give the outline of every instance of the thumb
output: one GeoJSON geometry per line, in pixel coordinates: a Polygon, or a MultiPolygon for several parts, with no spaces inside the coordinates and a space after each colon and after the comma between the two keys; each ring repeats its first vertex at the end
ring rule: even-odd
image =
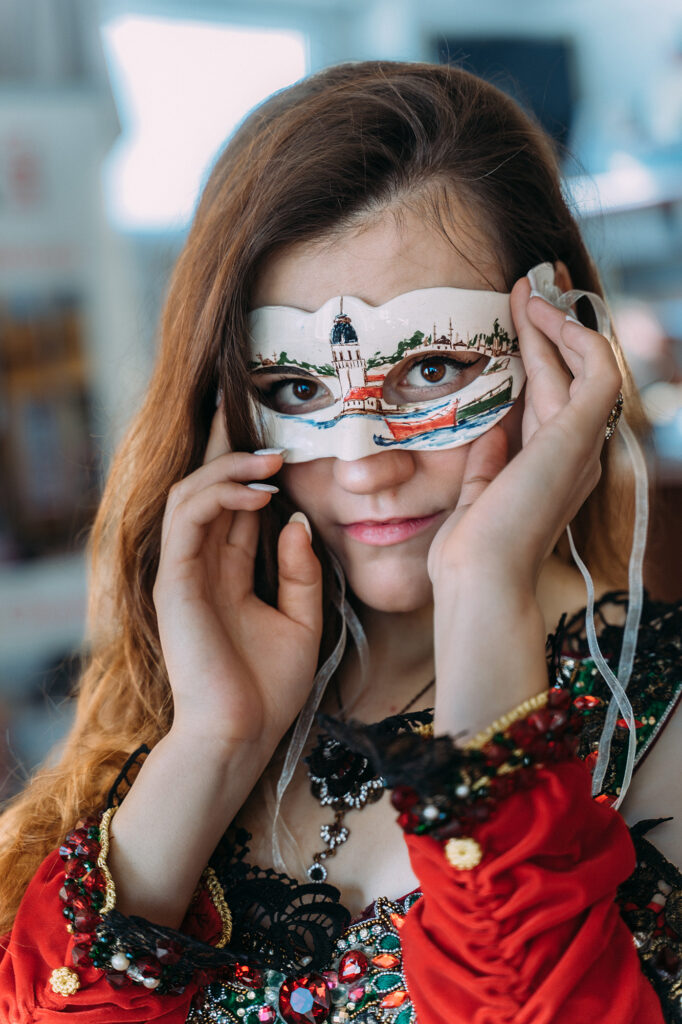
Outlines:
{"type": "Polygon", "coordinates": [[[309,629],[319,639],[322,631],[322,575],[321,566],[312,548],[310,527],[307,517],[298,511],[282,530],[278,542],[278,571],[279,575],[278,610],[290,619],[309,629]]]}

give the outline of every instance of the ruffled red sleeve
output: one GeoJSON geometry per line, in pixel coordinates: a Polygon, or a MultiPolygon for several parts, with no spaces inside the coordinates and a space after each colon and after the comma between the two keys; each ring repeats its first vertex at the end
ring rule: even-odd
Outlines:
{"type": "Polygon", "coordinates": [[[483,857],[473,869],[454,868],[446,856],[446,841],[423,835],[406,835],[412,864],[424,895],[409,912],[401,932],[406,980],[419,1024],[583,1024],[665,1024],[659,1000],[641,968],[631,932],[624,923],[615,900],[617,886],[633,872],[636,857],[628,829],[618,813],[590,798],[590,774],[577,759],[537,770],[535,784],[504,799],[490,818],[468,831],[479,846],[483,857]]]}
{"type": "Polygon", "coordinates": [[[102,971],[92,967],[79,966],[76,972],[80,986],[74,994],[66,996],[54,992],[51,981],[53,971],[63,968],[75,971],[71,955],[73,941],[67,930],[59,891],[64,881],[64,864],[55,851],[45,859],[28,888],[21,904],[11,933],[0,940],[0,1020],[9,1024],[57,1024],[67,1012],[72,1020],[90,1024],[119,1024],[123,1019],[127,1022],[154,1022],[160,1024],[184,1024],[197,984],[188,985],[183,993],[159,996],[141,986],[132,986],[116,989],[105,978],[102,971]]]}

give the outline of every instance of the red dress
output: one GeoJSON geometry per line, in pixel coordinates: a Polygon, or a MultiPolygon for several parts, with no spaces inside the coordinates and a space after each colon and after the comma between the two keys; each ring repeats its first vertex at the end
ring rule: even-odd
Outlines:
{"type": "MultiPolygon", "coordinates": [[[[641,966],[653,964],[639,957],[632,931],[621,915],[654,914],[630,895],[617,900],[619,887],[634,877],[637,859],[628,827],[608,802],[591,799],[589,771],[577,757],[536,769],[531,785],[501,799],[492,815],[467,830],[467,841],[481,852],[478,864],[449,859],[446,843],[429,835],[405,835],[420,890],[395,902],[380,899],[336,938],[324,961],[287,977],[243,963],[246,981],[205,988],[206,979],[197,975],[181,992],[161,995],[136,983],[114,988],[101,969],[72,963],[73,938],[67,933],[59,892],[64,880],[64,864],[56,851],[48,856],[30,884],[0,958],[0,1021],[57,1023],[65,1012],[86,1024],[156,1021],[172,1024],[206,1021],[263,1022],[347,1021],[434,1024],[663,1024],[682,1019],[679,1003],[661,1001],[641,966]],[[66,967],[76,972],[80,988],[71,995],[59,995],[50,981],[54,970],[66,967]]],[[[205,900],[192,908],[180,931],[211,944],[219,934],[221,924],[205,900]]],[[[682,937],[658,917],[650,932],[664,951],[671,992],[679,990],[675,949],[682,952],[682,937]]],[[[665,889],[682,905],[682,877],[678,890],[665,889]]],[[[679,680],[668,710],[673,709],[681,689],[679,680]]],[[[661,899],[650,904],[661,911],[661,899]]]]}

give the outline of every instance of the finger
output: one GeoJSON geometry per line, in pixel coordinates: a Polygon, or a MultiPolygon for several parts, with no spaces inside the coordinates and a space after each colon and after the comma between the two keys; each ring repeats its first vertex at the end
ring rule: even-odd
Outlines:
{"type": "MultiPolygon", "coordinates": [[[[592,429],[599,430],[614,403],[622,384],[622,379],[613,350],[608,340],[601,334],[578,323],[567,321],[564,313],[541,298],[535,296],[527,304],[528,318],[552,341],[557,345],[564,359],[571,368],[576,382],[570,389],[571,405],[571,416],[586,417],[586,423],[592,429]]],[[[529,289],[529,285],[519,282],[519,288],[529,289]]]]}
{"type": "Polygon", "coordinates": [[[162,528],[162,550],[165,543],[170,519],[175,508],[182,502],[209,486],[230,480],[242,482],[257,482],[267,479],[280,469],[282,464],[282,454],[277,452],[261,455],[239,452],[219,455],[209,463],[203,465],[171,487],[167,501],[162,528]]]}
{"type": "Polygon", "coordinates": [[[299,521],[287,524],[281,532],[278,542],[278,568],[279,574],[278,607],[281,612],[292,620],[308,628],[317,636],[321,636],[322,624],[322,573],[320,564],[313,551],[309,535],[304,524],[299,521]]]}
{"type": "Polygon", "coordinates": [[[528,379],[526,398],[538,406],[535,410],[541,421],[551,417],[561,410],[569,401],[572,372],[567,366],[555,344],[530,320],[528,298],[531,289],[528,281],[525,277],[517,283],[512,291],[511,300],[512,315],[518,333],[520,350],[528,379]]]}
{"type": "Polygon", "coordinates": [[[260,529],[260,517],[257,513],[241,510],[234,514],[232,522],[227,538],[229,545],[240,549],[254,562],[257,553],[260,529]]]}
{"type": "Polygon", "coordinates": [[[508,448],[507,436],[503,428],[498,424],[471,443],[455,513],[462,513],[473,504],[506,464],[508,448]]]}
{"type": "Polygon", "coordinates": [[[232,511],[243,510],[254,511],[265,506],[272,497],[271,492],[257,491],[231,481],[223,481],[206,488],[179,503],[169,515],[166,542],[162,550],[159,571],[160,575],[172,567],[198,557],[206,541],[208,529],[218,517],[227,511],[232,519],[232,511]]]}

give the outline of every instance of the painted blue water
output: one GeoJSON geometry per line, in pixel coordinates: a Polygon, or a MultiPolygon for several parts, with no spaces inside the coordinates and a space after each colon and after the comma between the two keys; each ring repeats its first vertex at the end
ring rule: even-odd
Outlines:
{"type": "Polygon", "coordinates": [[[402,448],[415,448],[422,450],[439,448],[447,445],[455,439],[462,444],[468,435],[476,436],[483,432],[481,428],[487,425],[492,426],[493,422],[501,417],[502,413],[511,407],[515,403],[512,401],[498,406],[455,426],[439,428],[424,432],[406,440],[397,440],[392,437],[385,437],[374,433],[373,440],[379,446],[387,447],[398,445],[402,448]]]}

